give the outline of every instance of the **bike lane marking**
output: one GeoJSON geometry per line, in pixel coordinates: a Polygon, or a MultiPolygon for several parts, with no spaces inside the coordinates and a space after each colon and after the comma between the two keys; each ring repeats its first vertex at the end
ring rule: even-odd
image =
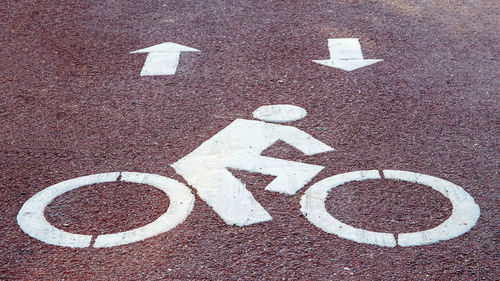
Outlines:
{"type": "Polygon", "coordinates": [[[70,233],[56,228],[47,221],[44,215],[45,208],[57,197],[65,193],[80,187],[100,183],[114,182],[121,177],[120,181],[141,184],[148,184],[161,190],[168,196],[170,203],[167,211],[154,221],[144,226],[127,231],[117,233],[98,235],[92,247],[97,248],[118,246],[140,241],[168,231],[184,221],[193,209],[195,199],[189,188],[183,184],[172,179],[158,175],[132,172],[115,172],[109,173],[95,174],[71,179],[52,185],[37,193],[24,204],[18,214],[17,221],[22,230],[30,236],[46,243],[59,246],[82,248],[91,246],[92,235],[86,235],[70,233]]]}
{"type": "Polygon", "coordinates": [[[431,229],[412,233],[404,233],[398,234],[398,245],[403,246],[416,246],[434,243],[455,238],[469,231],[476,223],[480,215],[480,208],[475,202],[472,196],[459,186],[443,179],[427,175],[412,172],[393,170],[382,170],[386,179],[392,179],[405,181],[425,185],[430,187],[439,192],[450,200],[453,208],[451,216],[445,221],[439,225],[431,229]]]}
{"type": "MultiPolygon", "coordinates": [[[[445,14],[443,5],[398,4],[394,1],[355,2],[351,1],[291,2],[242,2],[238,5],[224,5],[219,1],[192,6],[178,4],[165,7],[154,1],[147,5],[113,3],[104,5],[91,1],[84,5],[32,5],[19,0],[18,11],[6,15],[12,23],[4,32],[9,38],[5,50],[10,67],[5,82],[13,97],[2,102],[3,142],[9,145],[2,149],[5,167],[2,188],[10,196],[4,216],[7,267],[9,279],[92,278],[99,275],[117,278],[142,279],[229,279],[245,276],[252,279],[300,279],[309,275],[311,279],[370,279],[377,275],[382,279],[453,279],[453,274],[469,280],[482,275],[494,279],[495,191],[499,179],[495,176],[494,123],[491,113],[495,105],[494,52],[490,12],[457,2],[445,14]],[[291,101],[314,110],[300,127],[340,152],[307,159],[331,172],[315,179],[296,196],[266,195],[266,191],[251,191],[275,220],[249,228],[227,227],[204,202],[199,202],[186,222],[157,238],[116,248],[77,252],[44,244],[24,234],[16,225],[16,214],[27,199],[42,189],[63,180],[87,174],[128,170],[163,174],[165,166],[184,156],[236,118],[246,118],[260,104],[291,101]],[[374,245],[361,245],[320,231],[300,217],[297,199],[315,182],[338,173],[363,169],[406,169],[442,177],[464,187],[481,206],[481,218],[471,231],[455,239],[423,247],[380,248],[374,245]],[[207,56],[187,54],[188,58],[200,58],[199,68],[185,69],[185,53],[181,53],[177,75],[145,79],[139,75],[147,54],[132,55],[127,52],[153,45],[148,43],[172,41],[202,50],[207,56]],[[384,62],[349,72],[318,65],[310,60],[330,58],[326,38],[358,36],[365,58],[384,58],[384,62]],[[344,267],[349,267],[354,276],[340,275],[344,267]],[[179,240],[195,241],[186,248],[179,240]],[[138,64],[129,68],[131,59],[138,64]]],[[[283,159],[296,158],[297,150],[273,149],[273,155],[283,152],[283,159]]],[[[247,185],[267,183],[270,177],[252,175],[247,185]]],[[[418,218],[422,224],[416,231],[428,228],[433,221],[418,218]]],[[[414,201],[403,194],[396,202],[414,201]]],[[[432,206],[423,201],[411,205],[432,206]]],[[[451,208],[440,212],[450,216],[451,208]]]]}
{"type": "Polygon", "coordinates": [[[362,52],[360,43],[358,38],[337,38],[333,39],[328,39],[328,46],[330,55],[330,59],[324,60],[313,60],[313,62],[330,67],[337,68],[347,71],[351,71],[383,61],[383,59],[364,59],[362,52]]]}
{"type": "Polygon", "coordinates": [[[286,104],[281,104],[277,105],[269,105],[261,106],[255,110],[252,114],[254,118],[264,121],[279,123],[289,122],[299,120],[303,118],[307,115],[307,111],[304,109],[298,106],[286,104]]]}
{"type": "MultiPolygon", "coordinates": [[[[468,231],[475,225],[480,214],[479,207],[471,196],[459,186],[442,179],[417,173],[395,170],[383,170],[381,175],[377,169],[339,174],[322,180],[312,185],[301,198],[301,212],[314,225],[327,232],[352,241],[389,247],[402,246],[418,246],[455,238],[468,231]],[[326,211],[325,203],[329,190],[352,181],[374,180],[383,178],[406,181],[426,185],[438,191],[450,200],[453,206],[452,214],[446,221],[434,228],[420,232],[398,234],[398,243],[392,233],[375,232],[352,227],[337,220],[326,211]]],[[[277,176],[274,180],[266,186],[265,190],[287,194],[294,194],[313,179],[324,168],[321,166],[262,156],[263,151],[280,139],[287,142],[308,155],[331,151],[333,149],[298,128],[252,120],[237,119],[224,129],[206,141],[192,152],[172,165],[198,192],[200,196],[227,224],[242,226],[272,220],[271,216],[255,199],[243,183],[233,176],[226,168],[232,168],[277,176]]],[[[192,211],[195,199],[189,188],[180,182],[159,175],[130,172],[117,172],[91,175],[72,179],[50,186],[36,194],[25,203],[19,212],[17,219],[21,229],[29,235],[46,243],[62,246],[75,247],[89,247],[93,236],[69,233],[56,228],[45,220],[44,211],[47,205],[58,196],[74,189],[91,184],[119,181],[151,185],[165,192],[170,199],[170,204],[166,212],[157,219],[145,226],[118,233],[99,235],[92,246],[96,248],[117,246],[140,241],[158,235],[171,229],[183,222],[192,211]]],[[[290,105],[261,106],[253,113],[257,118],[287,122],[305,116],[306,111],[299,107],[290,105]]]]}
{"type": "Polygon", "coordinates": [[[200,50],[178,44],[170,42],[166,42],[160,44],[149,47],[142,49],[130,52],[131,54],[138,53],[148,53],[146,60],[141,71],[140,76],[149,76],[170,75],[174,75],[176,71],[179,61],[181,51],[182,52],[190,51],[191,52],[199,52],[200,50]]]}
{"type": "MultiPolygon", "coordinates": [[[[307,155],[312,155],[332,151],[334,149],[295,127],[269,123],[253,120],[237,119],[203,143],[192,152],[171,165],[177,173],[184,177],[188,183],[196,189],[199,196],[229,225],[244,226],[271,220],[271,215],[256,201],[251,192],[247,190],[245,184],[231,174],[227,169],[231,168],[275,176],[274,180],[266,186],[265,190],[292,195],[310,182],[324,167],[316,165],[274,158],[261,156],[262,152],[279,140],[284,141],[307,155]]],[[[253,114],[268,120],[278,120],[285,122],[299,119],[305,116],[306,111],[296,106],[280,105],[259,107],[253,114]]]]}
{"type": "Polygon", "coordinates": [[[480,209],[472,197],[461,187],[443,179],[427,175],[412,172],[395,170],[383,170],[382,172],[385,178],[410,182],[425,185],[435,189],[450,200],[453,207],[451,216],[441,224],[431,229],[410,233],[401,233],[397,235],[397,243],[393,234],[389,233],[375,232],[353,227],[343,223],[335,218],[326,211],[325,203],[329,191],[348,182],[369,180],[382,179],[378,170],[368,170],[351,172],[337,175],[324,179],[312,185],[301,198],[301,212],[312,224],[328,233],[334,234],[342,238],[361,243],[371,244],[388,247],[393,247],[397,244],[404,247],[409,246],[421,246],[455,238],[469,231],[476,223],[480,215],[480,209]]]}

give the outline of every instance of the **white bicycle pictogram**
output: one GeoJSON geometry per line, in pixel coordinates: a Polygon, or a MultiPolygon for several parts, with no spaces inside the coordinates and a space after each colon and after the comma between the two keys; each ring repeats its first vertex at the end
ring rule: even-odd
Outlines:
{"type": "MultiPolygon", "coordinates": [[[[308,221],[324,231],[352,241],[388,247],[403,246],[419,246],[455,238],[469,231],[476,223],[480,215],[480,209],[472,197],[462,187],[440,178],[408,171],[392,170],[365,170],[340,174],[323,179],[311,185],[301,198],[301,211],[308,221]],[[453,208],[451,216],[435,228],[409,233],[401,233],[396,236],[390,233],[376,232],[358,228],[343,223],[329,214],[326,209],[325,202],[329,192],[339,185],[354,181],[375,180],[383,178],[410,182],[424,185],[436,190],[449,199],[453,208]]],[[[50,186],[37,193],[25,202],[18,214],[17,221],[22,230],[30,236],[48,244],[69,247],[112,247],[141,241],[168,231],[180,224],[191,214],[196,198],[185,184],[160,175],[135,172],[114,172],[90,175],[71,179],[50,186]],[[169,197],[170,203],[167,211],[151,223],[135,229],[117,233],[98,235],[91,246],[92,236],[67,232],[51,225],[44,217],[44,209],[57,197],[81,186],[118,181],[151,185],[161,190],[169,197]]],[[[334,149],[301,130],[295,127],[275,123],[291,122],[305,117],[307,113],[304,109],[291,105],[270,105],[258,108],[252,115],[258,120],[237,119],[186,156],[171,165],[197,192],[200,197],[229,225],[245,226],[272,220],[271,216],[255,199],[246,186],[229,172],[229,168],[275,176],[274,180],[266,186],[265,190],[293,195],[307,185],[324,167],[316,165],[263,156],[260,154],[280,139],[308,155],[312,155],[334,151],[334,149]]]]}

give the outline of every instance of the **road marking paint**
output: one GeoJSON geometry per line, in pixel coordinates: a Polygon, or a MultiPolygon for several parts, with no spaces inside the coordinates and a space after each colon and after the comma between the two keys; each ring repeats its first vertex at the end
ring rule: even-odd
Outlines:
{"type": "Polygon", "coordinates": [[[97,248],[104,247],[110,247],[127,244],[140,241],[157,235],[167,231],[173,228],[184,221],[191,212],[194,205],[194,197],[188,187],[174,180],[159,175],[127,172],[115,172],[111,173],[96,174],[67,180],[48,187],[27,200],[19,212],[17,218],[18,223],[22,230],[30,236],[46,243],[59,246],[74,247],[82,248],[90,246],[92,236],[70,233],[59,229],[50,224],[44,216],[44,211],[48,204],[57,197],[67,192],[83,186],[116,181],[121,174],[121,181],[151,185],[163,191],[169,197],[170,203],[167,211],[154,221],[145,226],[128,231],[111,234],[99,235],[96,239],[93,247],[97,248]]]}
{"type": "Polygon", "coordinates": [[[179,61],[180,53],[186,51],[190,51],[199,52],[199,50],[174,43],[170,42],[166,42],[161,44],[156,45],[146,48],[130,52],[131,53],[148,53],[145,63],[141,71],[140,76],[170,75],[174,75],[179,61]]]}
{"type": "Polygon", "coordinates": [[[136,242],[159,235],[172,229],[184,221],[189,215],[193,208],[195,199],[189,188],[183,184],[177,181],[160,175],[130,172],[121,172],[121,181],[143,184],[147,184],[162,190],[168,197],[170,202],[167,211],[154,221],[142,227],[131,230],[118,233],[99,235],[96,239],[93,247],[97,248],[104,247],[112,247],[136,242]]]}
{"type": "Polygon", "coordinates": [[[330,54],[330,59],[326,60],[313,60],[313,62],[323,65],[341,69],[343,70],[350,71],[377,63],[378,62],[383,61],[383,59],[364,59],[362,54],[361,47],[360,43],[358,38],[338,38],[336,39],[328,39],[328,46],[330,54]]]}
{"type": "Polygon", "coordinates": [[[277,176],[265,189],[270,191],[288,194],[294,194],[312,180],[324,167],[315,165],[262,156],[260,154],[280,139],[308,155],[313,155],[334,150],[332,148],[297,128],[289,126],[268,123],[252,120],[236,119],[232,123],[202,144],[192,152],[172,165],[176,172],[184,177],[197,191],[199,196],[229,225],[243,226],[268,221],[272,219],[268,212],[256,201],[251,193],[246,189],[245,185],[230,173],[226,168],[230,168],[277,176]]]}
{"type": "Polygon", "coordinates": [[[36,194],[25,202],[18,214],[17,219],[19,225],[23,231],[32,237],[49,244],[61,246],[76,247],[86,247],[90,246],[92,235],[73,234],[56,228],[47,221],[44,215],[44,210],[53,199],[65,193],[82,186],[100,183],[113,182],[119,177],[119,172],[110,173],[96,174],[67,180],[50,186],[36,194]]]}
{"type": "MultiPolygon", "coordinates": [[[[386,179],[396,179],[426,185],[438,191],[445,196],[452,202],[453,208],[452,214],[446,221],[434,228],[418,232],[398,234],[397,244],[401,246],[417,246],[429,244],[458,237],[468,231],[475,225],[480,214],[480,209],[471,196],[459,186],[442,179],[426,175],[411,172],[392,170],[383,170],[383,174],[386,179]]],[[[380,173],[376,170],[359,171],[341,174],[324,179],[311,186],[301,198],[301,210],[304,215],[312,224],[328,233],[334,234],[342,238],[361,243],[373,244],[381,246],[396,247],[396,240],[392,234],[388,233],[374,232],[352,227],[337,220],[326,211],[325,202],[329,191],[342,184],[353,181],[360,181],[374,179],[381,179],[380,173]]]]}
{"type": "Polygon", "coordinates": [[[262,106],[257,109],[253,112],[253,117],[260,120],[264,121],[280,123],[290,122],[298,120],[304,118],[307,114],[306,110],[300,107],[292,105],[284,104],[278,105],[270,105],[262,106]]]}
{"type": "Polygon", "coordinates": [[[396,247],[396,241],[393,234],[379,232],[375,232],[353,227],[342,222],[336,219],[328,213],[325,206],[325,202],[329,191],[340,185],[353,181],[360,181],[374,179],[381,179],[378,170],[370,170],[366,171],[358,171],[336,175],[320,181],[311,186],[301,198],[301,210],[304,215],[312,224],[328,233],[334,234],[342,238],[361,243],[373,244],[381,246],[392,247],[396,247]]]}
{"type": "MultiPolygon", "coordinates": [[[[352,241],[388,247],[403,246],[419,246],[455,238],[467,232],[476,224],[480,214],[480,209],[471,196],[459,186],[439,178],[417,173],[395,170],[383,170],[381,175],[378,170],[367,170],[341,174],[326,178],[312,185],[300,199],[301,211],[312,224],[324,231],[352,241]],[[445,221],[434,228],[418,232],[397,234],[397,240],[392,233],[375,232],[353,227],[336,219],[326,211],[325,202],[329,191],[340,185],[354,181],[374,180],[385,179],[399,180],[426,185],[438,191],[450,200],[453,206],[452,215],[445,221]]],[[[265,190],[292,195],[309,183],[324,167],[316,165],[263,156],[260,154],[279,140],[286,142],[307,155],[312,155],[332,151],[334,149],[295,127],[252,120],[237,119],[203,143],[191,153],[171,165],[182,176],[197,190],[200,196],[227,224],[242,226],[268,221],[272,218],[240,181],[229,172],[229,168],[275,176],[274,180],[266,186],[265,190]]],[[[144,240],[170,230],[184,221],[192,211],[195,199],[189,188],[180,182],[159,175],[131,172],[115,172],[91,175],[67,180],[50,186],[36,194],[25,202],[17,216],[17,220],[22,230],[30,236],[49,244],[71,247],[90,247],[92,239],[91,235],[74,234],[56,228],[45,219],[44,210],[55,198],[67,192],[83,186],[120,180],[124,182],[147,184],[162,190],[171,199],[167,211],[154,221],[142,227],[122,232],[97,236],[92,246],[96,248],[119,246],[144,240]]],[[[307,112],[302,108],[290,105],[261,106],[252,114],[257,119],[276,122],[287,122],[297,120],[306,116],[307,112]]],[[[347,52],[340,55],[347,58],[358,55],[347,52]]]]}
{"type": "Polygon", "coordinates": [[[386,179],[393,179],[416,183],[428,186],[439,192],[451,201],[453,208],[451,216],[441,224],[433,228],[428,230],[410,233],[404,233],[398,234],[398,245],[403,246],[419,246],[438,242],[455,238],[469,231],[476,223],[480,215],[480,209],[471,196],[461,187],[443,179],[427,175],[405,171],[391,170],[382,170],[386,179]]]}

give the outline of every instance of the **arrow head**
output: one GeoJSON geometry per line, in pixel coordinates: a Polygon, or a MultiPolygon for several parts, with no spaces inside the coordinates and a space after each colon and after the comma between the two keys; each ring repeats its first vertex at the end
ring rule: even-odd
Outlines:
{"type": "Polygon", "coordinates": [[[190,51],[199,52],[199,50],[182,45],[176,43],[170,42],[166,42],[156,45],[152,46],[142,49],[130,52],[131,53],[179,53],[185,51],[190,51]]]}
{"type": "Polygon", "coordinates": [[[351,71],[367,66],[374,64],[378,62],[383,61],[383,59],[351,59],[347,60],[335,59],[332,59],[328,60],[313,60],[313,62],[323,65],[327,66],[341,69],[347,71],[351,71]]]}

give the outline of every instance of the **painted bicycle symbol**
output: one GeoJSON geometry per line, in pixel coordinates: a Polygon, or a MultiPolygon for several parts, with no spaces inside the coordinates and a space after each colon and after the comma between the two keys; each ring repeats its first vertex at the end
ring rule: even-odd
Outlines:
{"type": "MultiPolygon", "coordinates": [[[[443,179],[413,172],[396,170],[365,170],[340,174],[323,179],[313,184],[300,199],[301,211],[308,221],[324,231],[352,241],[388,247],[403,246],[420,246],[454,238],[466,233],[475,225],[480,215],[480,209],[471,196],[461,187],[443,179]],[[435,189],[451,201],[453,208],[451,216],[438,226],[422,231],[394,235],[390,233],[376,232],[353,227],[342,222],[330,215],[326,210],[325,201],[329,192],[338,186],[353,181],[375,180],[383,178],[417,183],[435,189]]],[[[168,231],[180,224],[191,214],[196,198],[185,184],[164,176],[134,172],[113,172],[85,176],[71,179],[52,185],[37,193],[25,202],[18,214],[17,221],[22,230],[30,236],[49,244],[68,247],[112,247],[141,241],[168,231]],[[67,232],[53,226],[44,218],[44,210],[56,197],[82,186],[115,181],[136,183],[150,185],[161,190],[169,197],[170,203],[167,211],[154,221],[142,227],[118,233],[98,235],[91,246],[92,236],[67,232]]],[[[264,190],[293,195],[308,184],[324,167],[316,165],[262,156],[262,152],[279,140],[284,141],[307,155],[314,155],[335,150],[296,127],[278,124],[298,120],[306,116],[306,110],[292,105],[268,105],[259,108],[253,112],[253,117],[260,120],[237,119],[186,156],[171,165],[196,191],[199,196],[229,225],[245,226],[272,220],[271,216],[255,199],[246,186],[229,172],[229,168],[275,176],[274,180],[266,186],[264,190]]]]}

